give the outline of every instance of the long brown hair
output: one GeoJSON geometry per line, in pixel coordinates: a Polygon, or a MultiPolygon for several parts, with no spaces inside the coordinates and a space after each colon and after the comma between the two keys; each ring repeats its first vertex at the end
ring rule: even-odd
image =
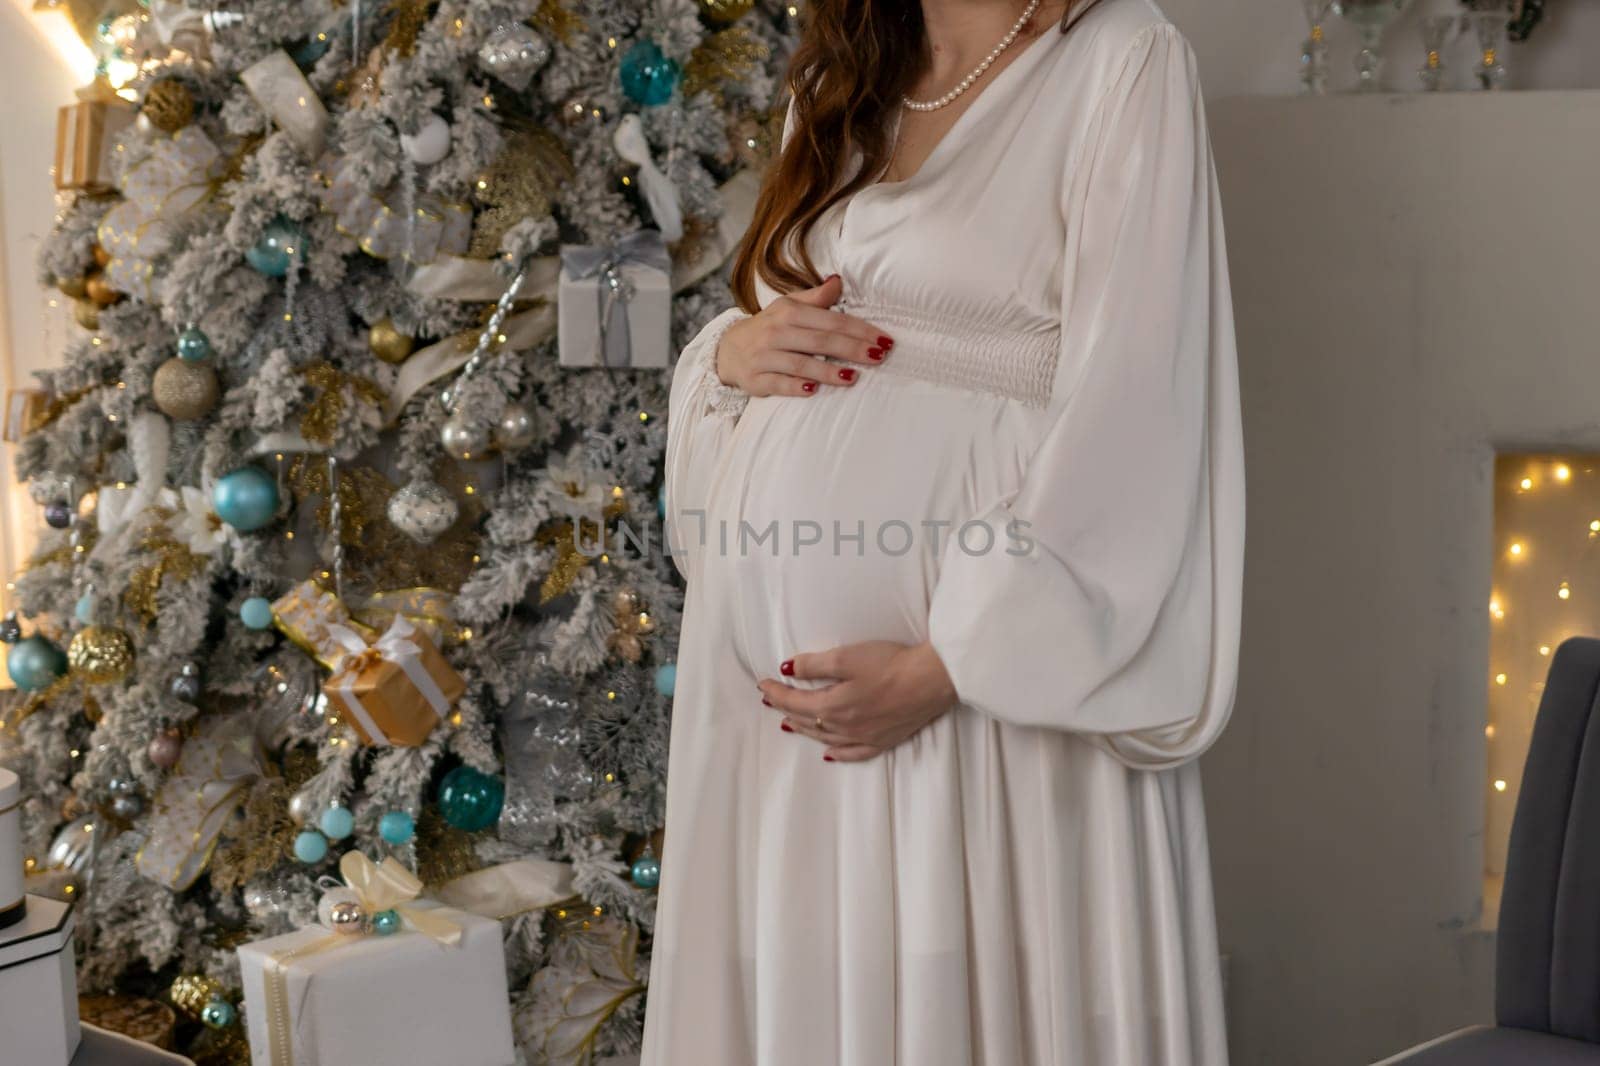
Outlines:
{"type": "MultiPolygon", "coordinates": [[[[751,314],[759,308],[754,286],[757,276],[781,293],[812,287],[821,281],[805,245],[812,226],[829,208],[877,180],[889,161],[891,121],[901,98],[917,80],[928,61],[920,0],[810,0],[801,40],[788,68],[787,83],[793,99],[793,129],[765,176],[750,225],[739,248],[732,274],[733,291],[740,307],[751,314]],[[860,159],[860,167],[847,180],[844,173],[853,155],[860,159]]],[[[1059,26],[1065,34],[1079,11],[1096,0],[1069,0],[1059,26]]]]}

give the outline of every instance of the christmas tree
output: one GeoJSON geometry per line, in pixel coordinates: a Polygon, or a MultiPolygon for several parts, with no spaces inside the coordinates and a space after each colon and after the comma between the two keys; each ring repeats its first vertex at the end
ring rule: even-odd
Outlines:
{"type": "Polygon", "coordinates": [[[13,585],[17,612],[0,626],[10,646],[0,762],[23,775],[30,885],[78,900],[80,986],[125,1000],[160,999],[180,1008],[179,1044],[200,1061],[246,1061],[238,1017],[237,944],[316,922],[320,879],[348,849],[398,857],[432,887],[499,863],[543,860],[505,927],[514,1028],[526,1061],[586,1063],[637,1049],[646,983],[680,594],[658,516],[669,355],[731,301],[724,272],[782,117],[781,78],[798,12],[770,0],[230,0],[209,9],[119,0],[91,17],[65,3],[103,56],[102,73],[63,114],[56,175],[61,209],[41,255],[42,281],[71,297],[76,328],[62,367],[10,403],[21,416],[18,468],[49,527],[13,585]]]}

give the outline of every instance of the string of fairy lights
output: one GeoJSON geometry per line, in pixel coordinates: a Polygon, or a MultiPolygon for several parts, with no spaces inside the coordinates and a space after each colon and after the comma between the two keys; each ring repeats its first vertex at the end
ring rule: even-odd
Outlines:
{"type": "Polygon", "coordinates": [[[1488,809],[1486,868],[1491,874],[1501,872],[1518,783],[1551,655],[1564,638],[1581,634],[1600,634],[1600,586],[1589,586],[1585,578],[1597,561],[1593,553],[1600,540],[1600,456],[1498,455],[1494,479],[1495,551],[1488,608],[1491,620],[1489,710],[1485,731],[1488,748],[1488,809]]]}

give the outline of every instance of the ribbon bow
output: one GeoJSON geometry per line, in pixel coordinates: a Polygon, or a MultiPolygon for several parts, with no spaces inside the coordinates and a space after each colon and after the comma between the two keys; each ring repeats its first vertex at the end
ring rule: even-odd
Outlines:
{"type": "Polygon", "coordinates": [[[417,931],[446,946],[455,946],[462,940],[463,931],[459,925],[436,910],[415,906],[422,892],[422,882],[391,855],[376,864],[361,851],[349,851],[340,859],[340,872],[347,887],[353,891],[368,916],[395,909],[417,931]]]}
{"type": "Polygon", "coordinates": [[[613,145],[621,157],[639,168],[637,176],[640,188],[658,228],[667,242],[674,243],[683,237],[683,219],[676,186],[668,176],[655,165],[644,131],[642,119],[635,113],[629,113],[621,119],[613,137],[613,145]]]}
{"type": "Polygon", "coordinates": [[[602,366],[610,368],[608,334],[612,317],[620,306],[623,310],[621,321],[623,336],[622,350],[630,361],[632,345],[626,306],[634,294],[634,288],[622,272],[623,266],[634,265],[670,273],[671,259],[661,234],[654,230],[639,230],[609,244],[588,246],[566,245],[559,251],[564,273],[574,281],[597,276],[596,296],[599,360],[602,366]]]}
{"type": "Polygon", "coordinates": [[[106,213],[97,230],[98,240],[111,257],[105,268],[105,279],[118,290],[151,302],[156,260],[172,249],[177,221],[212,196],[225,164],[217,148],[198,127],[189,125],[169,139],[156,141],[148,157],[123,175],[122,190],[125,200],[106,213]]]}

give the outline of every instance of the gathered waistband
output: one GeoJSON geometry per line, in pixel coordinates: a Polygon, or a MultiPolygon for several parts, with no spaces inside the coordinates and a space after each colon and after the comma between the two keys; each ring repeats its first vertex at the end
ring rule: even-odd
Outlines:
{"type": "Polygon", "coordinates": [[[1030,331],[1011,328],[967,317],[865,300],[840,300],[834,307],[881,327],[896,341],[893,352],[875,373],[904,376],[938,384],[1001,396],[1033,406],[1045,406],[1050,399],[1059,350],[1059,330],[1030,331]]]}

